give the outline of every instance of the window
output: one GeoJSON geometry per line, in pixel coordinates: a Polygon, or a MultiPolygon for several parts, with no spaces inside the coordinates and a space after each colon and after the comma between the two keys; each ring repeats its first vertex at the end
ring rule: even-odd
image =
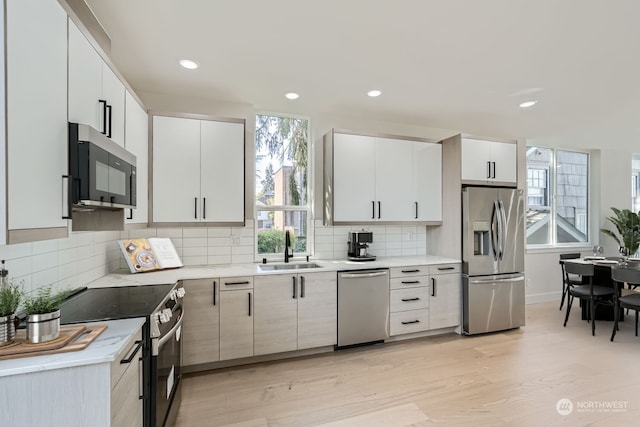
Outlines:
{"type": "Polygon", "coordinates": [[[589,153],[528,146],[527,154],[527,245],[583,244],[589,241],[589,217],[588,213],[589,175],[589,153]]]}
{"type": "Polygon", "coordinates": [[[631,210],[634,212],[639,212],[640,210],[640,162],[640,158],[635,158],[635,156],[632,160],[632,189],[631,187],[632,192],[631,196],[632,196],[631,210]]]}
{"type": "Polygon", "coordinates": [[[296,255],[309,254],[307,240],[310,218],[310,210],[308,180],[309,148],[309,120],[301,118],[266,115],[256,115],[256,138],[255,143],[256,165],[255,190],[256,198],[256,217],[257,253],[260,257],[283,256],[285,243],[285,232],[290,231],[292,249],[296,255]]]}

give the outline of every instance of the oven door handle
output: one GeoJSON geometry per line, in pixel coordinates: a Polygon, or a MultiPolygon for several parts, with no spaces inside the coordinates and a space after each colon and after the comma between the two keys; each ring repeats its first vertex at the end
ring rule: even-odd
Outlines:
{"type": "MultiPolygon", "coordinates": [[[[180,316],[180,320],[175,325],[167,334],[158,340],[158,350],[171,338],[182,325],[182,321],[184,320],[184,316],[180,316]]],[[[153,355],[155,356],[159,355],[157,353],[153,355]]]]}

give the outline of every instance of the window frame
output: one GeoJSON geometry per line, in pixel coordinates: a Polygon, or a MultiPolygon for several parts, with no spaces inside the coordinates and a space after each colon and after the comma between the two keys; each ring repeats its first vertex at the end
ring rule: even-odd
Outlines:
{"type": "Polygon", "coordinates": [[[260,262],[266,259],[268,261],[282,261],[284,257],[284,253],[258,253],[258,212],[267,212],[271,211],[286,212],[306,212],[306,228],[307,232],[306,241],[306,252],[293,252],[294,257],[304,257],[313,255],[313,240],[314,234],[312,217],[314,197],[314,152],[313,131],[311,118],[308,116],[268,111],[256,111],[253,116],[254,118],[254,130],[257,116],[270,116],[306,120],[308,125],[307,144],[307,200],[306,205],[292,206],[294,205],[269,205],[259,208],[257,201],[257,191],[255,179],[257,160],[256,142],[255,129],[254,133],[253,149],[254,175],[253,191],[254,219],[254,258],[255,262],[260,262]]]}
{"type": "MultiPolygon", "coordinates": [[[[548,170],[548,176],[550,211],[550,226],[552,230],[552,242],[543,244],[533,244],[527,243],[526,228],[525,231],[525,248],[533,253],[557,250],[565,248],[569,248],[577,250],[582,249],[587,249],[593,246],[593,232],[592,228],[593,222],[592,176],[593,170],[592,164],[593,160],[593,155],[591,151],[568,148],[550,147],[535,145],[526,145],[527,150],[532,147],[551,150],[552,154],[552,159],[551,164],[548,170]],[[557,224],[556,220],[557,212],[557,151],[583,154],[587,155],[587,216],[587,240],[584,242],[557,242],[557,224]]],[[[528,179],[525,180],[527,197],[525,199],[526,204],[525,209],[527,212],[529,208],[528,199],[528,179]]],[[[528,172],[529,168],[527,160],[525,156],[525,165],[526,171],[525,176],[528,178],[528,172]]]]}

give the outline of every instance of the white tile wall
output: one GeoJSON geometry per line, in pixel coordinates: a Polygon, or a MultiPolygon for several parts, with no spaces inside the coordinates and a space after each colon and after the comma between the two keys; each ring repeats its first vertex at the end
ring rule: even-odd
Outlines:
{"type": "Polygon", "coordinates": [[[426,226],[392,226],[378,225],[348,226],[324,226],[321,219],[314,222],[314,244],[315,250],[314,257],[318,259],[344,259],[347,255],[348,231],[371,231],[373,235],[373,241],[369,247],[369,251],[372,255],[381,256],[402,256],[425,255],[427,246],[426,237],[426,226]]]}
{"type": "Polygon", "coordinates": [[[68,238],[21,244],[0,246],[0,259],[4,259],[6,267],[9,272],[9,279],[22,283],[25,291],[29,293],[41,287],[52,285],[55,290],[71,289],[85,284],[119,268],[120,258],[120,252],[115,242],[119,236],[119,232],[75,232],[68,238]]]}

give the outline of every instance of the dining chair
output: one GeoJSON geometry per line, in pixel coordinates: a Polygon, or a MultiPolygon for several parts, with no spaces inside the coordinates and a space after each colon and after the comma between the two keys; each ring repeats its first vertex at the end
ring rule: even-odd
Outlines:
{"type": "Polygon", "coordinates": [[[559,263],[561,267],[562,271],[563,280],[562,285],[562,293],[561,302],[559,310],[562,310],[569,288],[573,286],[577,286],[582,284],[582,278],[578,276],[573,275],[569,276],[565,269],[564,264],[564,260],[571,259],[577,259],[581,257],[581,253],[564,253],[559,255],[559,263]]]}
{"type": "Polygon", "coordinates": [[[587,277],[589,283],[576,286],[569,286],[567,302],[567,309],[564,324],[565,328],[567,323],[574,298],[587,301],[592,330],[592,335],[595,335],[595,310],[598,305],[606,305],[613,306],[616,292],[615,288],[594,284],[594,265],[590,263],[565,262],[565,271],[569,274],[580,275],[583,279],[587,277]]]}
{"type": "Polygon", "coordinates": [[[612,342],[618,329],[619,310],[622,308],[630,309],[635,311],[635,335],[638,336],[638,313],[640,310],[640,294],[634,291],[625,295],[619,296],[620,289],[624,288],[625,283],[631,286],[635,286],[640,285],[640,268],[636,268],[628,266],[614,266],[611,273],[616,293],[616,301],[614,307],[614,324],[611,339],[612,342]]]}

